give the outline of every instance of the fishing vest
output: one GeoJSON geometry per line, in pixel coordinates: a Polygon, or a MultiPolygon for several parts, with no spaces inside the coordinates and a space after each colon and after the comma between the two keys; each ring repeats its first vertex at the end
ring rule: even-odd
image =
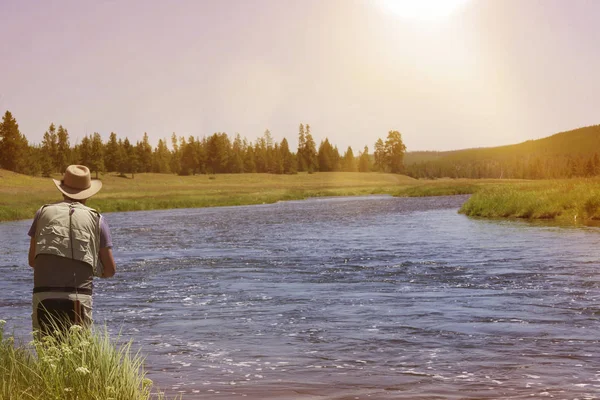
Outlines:
{"type": "Polygon", "coordinates": [[[66,202],[54,204],[43,206],[39,215],[36,227],[36,237],[35,256],[42,254],[50,254],[83,262],[89,265],[93,270],[96,276],[102,268],[98,258],[100,246],[100,214],[95,210],[77,202],[70,203],[66,202]]]}

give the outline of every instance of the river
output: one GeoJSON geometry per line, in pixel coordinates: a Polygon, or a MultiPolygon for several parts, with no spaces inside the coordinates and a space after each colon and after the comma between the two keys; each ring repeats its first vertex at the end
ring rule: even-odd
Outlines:
{"type": "MultiPolygon", "coordinates": [[[[113,279],[95,281],[94,318],[142,349],[150,378],[170,395],[180,394],[186,399],[528,399],[533,398],[600,399],[600,229],[593,227],[564,227],[515,221],[493,221],[469,218],[456,212],[467,197],[398,198],[374,196],[351,198],[331,198],[286,202],[268,205],[105,214],[113,234],[118,271],[113,279]]],[[[1,316],[16,335],[28,335],[32,273],[26,262],[29,220],[0,224],[1,316]]]]}

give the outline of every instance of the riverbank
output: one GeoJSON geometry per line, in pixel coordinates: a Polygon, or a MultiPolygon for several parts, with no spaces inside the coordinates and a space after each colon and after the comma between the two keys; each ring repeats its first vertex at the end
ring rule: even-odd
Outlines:
{"type": "Polygon", "coordinates": [[[511,184],[489,185],[485,187],[480,187],[461,208],[460,212],[470,216],[492,218],[515,218],[555,220],[566,223],[576,223],[600,220],[600,179],[586,179],[545,180],[537,181],[522,181],[511,184]]]}
{"type": "MultiPolygon", "coordinates": [[[[399,196],[421,196],[469,194],[488,184],[496,184],[502,181],[486,180],[436,180],[432,181],[418,180],[402,175],[378,173],[352,173],[331,172],[311,174],[303,173],[292,175],[252,174],[232,174],[181,176],[166,174],[136,174],[134,178],[109,174],[101,175],[103,189],[89,201],[88,205],[102,212],[134,211],[143,210],[245,205],[269,203],[288,200],[298,200],[314,197],[384,194],[399,196]]],[[[54,202],[60,199],[59,193],[50,179],[27,176],[0,170],[0,221],[30,219],[41,205],[54,202]]],[[[55,179],[62,178],[56,174],[55,179]]]]}
{"type": "MultiPolygon", "coordinates": [[[[302,173],[294,175],[248,174],[232,174],[181,176],[166,174],[136,174],[134,178],[109,174],[101,175],[103,186],[102,191],[88,202],[90,206],[102,212],[110,212],[264,204],[280,201],[305,199],[313,197],[350,196],[381,194],[403,197],[411,197],[474,194],[459,211],[469,216],[492,218],[552,219],[564,222],[577,222],[600,219],[600,179],[578,179],[531,181],[522,180],[460,179],[419,180],[398,174],[329,172],[312,174],[302,173]]],[[[0,170],[0,221],[30,219],[41,205],[54,202],[61,198],[50,178],[31,177],[0,170]]]]}

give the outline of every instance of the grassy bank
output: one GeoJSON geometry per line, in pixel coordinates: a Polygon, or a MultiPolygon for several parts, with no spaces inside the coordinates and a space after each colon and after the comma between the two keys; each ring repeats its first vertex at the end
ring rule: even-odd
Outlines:
{"type": "MultiPolygon", "coordinates": [[[[279,201],[304,199],[312,197],[382,194],[397,196],[431,196],[465,194],[474,194],[460,210],[466,215],[483,217],[536,218],[580,221],[600,218],[600,179],[548,180],[544,181],[452,179],[418,180],[401,175],[377,173],[332,173],[301,174],[292,175],[246,174],[201,175],[184,177],[165,174],[137,174],[134,179],[121,177],[114,174],[102,174],[103,190],[89,201],[89,205],[103,212],[243,205],[270,203],[279,201]]],[[[57,201],[61,198],[50,178],[35,178],[0,170],[0,221],[30,219],[41,205],[57,201]]]]}
{"type": "Polygon", "coordinates": [[[5,336],[3,328],[4,322],[0,320],[0,399],[118,399],[145,400],[150,398],[163,399],[162,393],[151,393],[152,381],[145,377],[140,356],[131,352],[130,344],[119,346],[113,344],[106,332],[93,332],[75,326],[65,333],[61,333],[54,337],[46,337],[39,341],[34,341],[28,345],[17,345],[12,336],[5,336]]]}
{"type": "MultiPolygon", "coordinates": [[[[376,194],[387,194],[399,196],[415,196],[470,193],[493,181],[455,180],[420,181],[401,175],[377,173],[321,173],[311,174],[301,173],[295,175],[247,174],[200,175],[183,177],[163,174],[137,174],[134,179],[108,174],[101,176],[104,189],[90,200],[89,205],[103,212],[241,205],[271,203],[284,200],[295,200],[327,196],[350,196],[376,194]]],[[[50,179],[30,177],[0,170],[0,221],[30,219],[41,205],[60,200],[59,193],[50,179]]]]}
{"type": "Polygon", "coordinates": [[[571,179],[566,180],[523,181],[509,185],[492,185],[480,188],[461,208],[461,212],[470,216],[493,218],[505,218],[550,219],[565,222],[577,222],[595,220],[600,220],[600,179],[571,179]]]}

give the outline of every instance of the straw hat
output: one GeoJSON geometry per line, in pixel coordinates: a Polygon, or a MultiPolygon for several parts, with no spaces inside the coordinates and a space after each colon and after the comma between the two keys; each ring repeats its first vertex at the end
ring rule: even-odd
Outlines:
{"type": "Polygon", "coordinates": [[[102,182],[98,180],[92,180],[89,168],[82,165],[69,165],[66,170],[63,179],[60,181],[53,179],[54,183],[61,192],[66,196],[74,200],[84,200],[96,194],[102,188],[102,182]]]}

